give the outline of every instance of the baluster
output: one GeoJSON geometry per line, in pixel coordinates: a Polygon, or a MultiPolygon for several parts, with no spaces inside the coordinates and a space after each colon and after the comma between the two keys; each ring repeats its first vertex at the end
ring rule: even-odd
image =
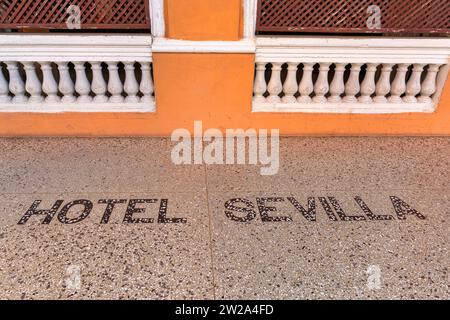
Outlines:
{"type": "Polygon", "coordinates": [[[25,89],[30,95],[29,99],[28,100],[29,103],[39,103],[43,101],[41,85],[41,83],[37,76],[35,68],[34,62],[23,62],[24,68],[26,75],[25,89]]]}
{"type": "Polygon", "coordinates": [[[281,80],[281,68],[282,64],[280,63],[272,63],[272,71],[270,80],[268,84],[268,88],[269,96],[266,100],[270,103],[277,103],[281,101],[279,95],[282,91],[283,88],[281,80]]]}
{"type": "Polygon", "coordinates": [[[77,100],[77,102],[82,103],[92,102],[92,97],[89,95],[91,91],[89,82],[86,75],[85,64],[84,62],[74,62],[75,69],[76,75],[75,89],[79,96],[77,100]]]}
{"type": "Polygon", "coordinates": [[[125,102],[132,103],[140,102],[138,97],[137,94],[139,91],[139,85],[136,79],[135,72],[134,63],[136,62],[130,61],[126,61],[125,63],[124,61],[125,69],[125,75],[124,90],[127,95],[126,99],[125,97],[125,102]]]}
{"type": "Polygon", "coordinates": [[[102,67],[101,62],[96,61],[94,62],[90,62],[92,71],[92,75],[93,75],[91,87],[92,91],[95,95],[93,99],[94,103],[105,103],[108,101],[108,97],[106,95],[107,86],[102,71],[102,67]]]}
{"type": "Polygon", "coordinates": [[[351,103],[355,103],[358,101],[356,97],[355,96],[360,92],[360,88],[359,77],[362,64],[356,63],[350,65],[350,74],[345,86],[345,96],[343,99],[344,102],[351,103]]]}
{"type": "Polygon", "coordinates": [[[424,64],[414,64],[411,76],[406,86],[406,95],[403,99],[404,102],[409,103],[417,103],[417,100],[416,95],[420,94],[421,88],[421,76],[424,68],[424,64]]]}
{"type": "Polygon", "coordinates": [[[367,63],[366,73],[363,81],[361,84],[361,95],[358,100],[361,103],[372,103],[372,100],[371,95],[376,92],[375,91],[376,87],[375,82],[375,75],[377,68],[377,64],[375,64],[369,63],[368,65],[367,63]]]}
{"type": "Polygon", "coordinates": [[[0,103],[5,103],[10,102],[9,92],[8,83],[5,78],[3,72],[3,67],[4,66],[0,65],[0,103]]]}
{"type": "Polygon", "coordinates": [[[110,102],[116,103],[120,103],[124,101],[124,97],[122,95],[123,90],[123,86],[119,76],[117,62],[108,62],[109,77],[108,90],[111,94],[110,102]]]}
{"type": "Polygon", "coordinates": [[[266,97],[265,99],[264,95],[267,90],[267,85],[265,79],[266,63],[262,62],[258,62],[256,68],[256,73],[254,83],[254,94],[253,101],[256,103],[262,103],[266,102],[266,97]]]}
{"type": "Polygon", "coordinates": [[[27,102],[28,99],[25,95],[25,85],[19,73],[17,62],[8,62],[6,63],[9,73],[10,80],[9,83],[9,89],[10,91],[14,96],[12,100],[13,103],[22,103],[27,102]]]}
{"type": "Polygon", "coordinates": [[[312,79],[312,73],[314,64],[312,63],[303,63],[303,73],[302,78],[299,85],[299,89],[300,95],[296,100],[300,103],[310,103],[312,99],[311,99],[310,95],[311,95],[314,89],[314,87],[312,79]]]}
{"type": "Polygon", "coordinates": [[[45,61],[44,62],[40,62],[41,68],[43,74],[42,91],[48,96],[45,98],[45,102],[52,103],[61,101],[58,95],[58,85],[53,74],[53,72],[51,62],[45,61]]]}
{"type": "Polygon", "coordinates": [[[287,71],[288,69],[287,76],[285,82],[283,86],[283,91],[285,95],[283,96],[282,101],[284,103],[294,103],[297,101],[295,97],[294,96],[298,89],[297,78],[297,71],[298,63],[288,63],[288,66],[287,71]]]}
{"type": "Polygon", "coordinates": [[[384,103],[388,102],[386,97],[389,93],[391,89],[390,78],[392,70],[393,64],[383,64],[380,77],[376,85],[376,95],[373,99],[375,103],[384,103]]]}
{"type": "Polygon", "coordinates": [[[431,97],[436,91],[436,84],[437,74],[441,65],[433,64],[428,66],[427,74],[422,84],[420,95],[418,98],[418,101],[424,103],[431,103],[432,101],[431,97]]]}
{"type": "Polygon", "coordinates": [[[406,64],[401,64],[399,65],[398,65],[395,78],[391,86],[391,95],[388,100],[391,103],[400,103],[403,101],[402,100],[400,96],[405,92],[406,88],[406,74],[408,70],[408,65],[406,64]]]}
{"type": "Polygon", "coordinates": [[[338,103],[342,101],[341,95],[344,93],[345,87],[344,80],[344,76],[345,68],[346,64],[342,63],[337,63],[339,64],[335,64],[335,70],[333,79],[330,85],[330,92],[331,96],[328,99],[329,102],[338,103]]]}
{"type": "Polygon", "coordinates": [[[76,101],[76,99],[74,95],[74,85],[72,80],[70,76],[68,64],[67,62],[59,62],[58,64],[58,68],[60,76],[59,86],[59,90],[63,95],[62,99],[60,100],[64,103],[71,103],[76,101]]]}
{"type": "Polygon", "coordinates": [[[318,77],[314,86],[314,91],[315,95],[313,98],[313,102],[320,103],[324,103],[328,100],[325,98],[325,94],[327,94],[329,90],[328,78],[328,74],[330,63],[320,63],[319,72],[319,73],[318,77]]]}
{"type": "Polygon", "coordinates": [[[153,95],[154,87],[152,79],[151,74],[150,62],[140,62],[141,66],[142,79],[141,80],[140,86],[140,90],[143,95],[141,98],[141,102],[146,103],[153,103],[154,99],[153,95]]]}

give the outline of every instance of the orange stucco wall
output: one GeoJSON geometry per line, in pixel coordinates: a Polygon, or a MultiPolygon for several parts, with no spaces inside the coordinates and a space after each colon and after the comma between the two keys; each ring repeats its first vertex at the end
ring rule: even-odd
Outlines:
{"type": "Polygon", "coordinates": [[[414,135],[450,135],[450,87],[448,83],[437,112],[432,114],[365,115],[327,114],[296,114],[264,113],[256,114],[251,112],[251,100],[254,56],[250,54],[171,54],[156,53],[154,57],[155,68],[154,72],[157,96],[157,114],[128,113],[124,114],[78,114],[74,113],[58,114],[0,114],[0,134],[9,136],[20,135],[44,135],[109,136],[154,136],[169,135],[175,128],[185,128],[192,129],[194,120],[203,120],[204,127],[225,128],[279,128],[284,135],[367,135],[371,134],[414,135]]]}
{"type": "Polygon", "coordinates": [[[168,38],[189,40],[228,40],[232,41],[237,40],[241,37],[242,15],[242,9],[241,0],[191,0],[187,1],[173,0],[165,0],[166,12],[166,35],[168,38]]]}
{"type": "MultiPolygon", "coordinates": [[[[450,135],[450,80],[446,86],[437,112],[431,114],[361,115],[339,114],[305,114],[251,113],[251,106],[254,66],[254,54],[215,54],[155,53],[153,59],[157,106],[157,112],[153,114],[135,113],[74,113],[50,114],[0,113],[0,136],[169,136],[176,127],[192,129],[194,120],[203,120],[204,128],[279,128],[283,135],[450,135]]],[[[166,5],[167,28],[169,37],[194,40],[238,40],[242,31],[242,13],[240,0],[195,0],[189,1],[167,0],[166,5]]]]}

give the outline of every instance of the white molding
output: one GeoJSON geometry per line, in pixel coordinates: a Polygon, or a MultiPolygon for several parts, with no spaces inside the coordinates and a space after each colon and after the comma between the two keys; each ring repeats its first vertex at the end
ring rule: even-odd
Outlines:
{"type": "Polygon", "coordinates": [[[75,103],[69,104],[60,102],[58,103],[23,103],[19,104],[15,103],[0,103],[0,113],[44,113],[61,113],[65,112],[88,113],[92,112],[99,113],[105,113],[109,112],[118,113],[130,113],[139,112],[151,113],[155,112],[155,103],[75,103]]]}
{"type": "Polygon", "coordinates": [[[255,53],[256,48],[253,40],[249,39],[245,39],[238,41],[195,41],[181,40],[162,38],[155,38],[152,47],[152,52],[179,53],[255,53]]]}
{"type": "Polygon", "coordinates": [[[448,64],[450,55],[450,38],[418,38],[354,37],[300,37],[285,36],[281,37],[256,37],[256,61],[261,62],[313,62],[317,63],[324,62],[347,63],[421,63],[448,64]]]}
{"type": "Polygon", "coordinates": [[[431,113],[435,111],[435,103],[395,103],[372,103],[368,104],[362,103],[326,103],[322,104],[318,103],[253,103],[252,112],[267,112],[274,113],[278,112],[287,113],[323,113],[356,114],[381,114],[404,113],[418,112],[423,113],[431,113]]]}
{"type": "Polygon", "coordinates": [[[2,34],[0,37],[0,60],[4,62],[9,61],[50,61],[54,62],[65,61],[94,61],[98,60],[106,62],[111,61],[151,61],[152,53],[151,47],[152,43],[152,39],[147,35],[121,34],[122,35],[100,34],[85,34],[81,35],[67,34],[19,34],[2,34]]]}
{"type": "Polygon", "coordinates": [[[153,36],[158,38],[161,37],[165,37],[165,27],[164,4],[164,0],[149,0],[149,4],[151,17],[151,31],[153,36]]]}
{"type": "Polygon", "coordinates": [[[256,30],[257,8],[257,0],[243,0],[244,23],[243,34],[244,38],[249,39],[253,39],[255,36],[256,30]]]}

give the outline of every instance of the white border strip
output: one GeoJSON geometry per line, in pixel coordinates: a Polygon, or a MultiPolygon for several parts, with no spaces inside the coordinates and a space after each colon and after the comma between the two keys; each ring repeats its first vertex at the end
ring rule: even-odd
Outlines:
{"type": "Polygon", "coordinates": [[[151,19],[151,32],[154,37],[164,37],[165,35],[165,28],[164,5],[164,0],[149,0],[149,4],[151,19]]]}
{"type": "Polygon", "coordinates": [[[61,34],[56,35],[52,34],[39,35],[35,34],[0,34],[0,62],[15,61],[49,61],[53,62],[66,61],[76,62],[77,61],[100,61],[104,62],[113,61],[152,61],[152,39],[147,35],[136,35],[124,34],[120,35],[100,34],[96,35],[88,34],[83,35],[61,34]]]}
{"type": "Polygon", "coordinates": [[[322,62],[343,63],[409,63],[448,64],[450,55],[450,38],[414,38],[360,37],[356,38],[348,37],[293,37],[289,36],[277,37],[264,37],[256,37],[256,62],[309,62],[318,63],[322,62]]]}
{"type": "Polygon", "coordinates": [[[155,113],[155,103],[84,103],[76,104],[78,103],[67,104],[59,102],[60,103],[24,103],[20,104],[14,103],[0,103],[0,113],[61,113],[65,112],[84,113],[151,113],[155,113]]]}
{"type": "Polygon", "coordinates": [[[305,62],[326,62],[365,63],[369,62],[376,63],[427,63],[446,64],[449,62],[450,50],[450,38],[381,38],[363,37],[359,38],[331,37],[324,38],[312,37],[258,37],[256,41],[257,50],[256,53],[256,60],[262,62],[276,62],[280,61],[305,62]]]}
{"type": "Polygon", "coordinates": [[[255,36],[256,29],[257,9],[257,0],[243,0],[244,22],[244,30],[243,34],[244,38],[249,39],[253,39],[255,36]]]}
{"type": "Polygon", "coordinates": [[[349,114],[376,114],[411,113],[415,112],[422,113],[431,113],[435,111],[435,103],[398,103],[394,104],[390,103],[372,103],[368,104],[360,103],[323,103],[325,104],[313,103],[306,104],[296,103],[289,104],[285,103],[253,103],[252,112],[266,112],[275,113],[279,112],[286,113],[326,113],[349,114]]]}
{"type": "Polygon", "coordinates": [[[155,38],[152,47],[152,52],[177,53],[255,53],[256,50],[255,43],[252,39],[245,39],[238,41],[195,41],[181,40],[162,38],[155,38]]]}
{"type": "Polygon", "coordinates": [[[153,52],[168,53],[256,53],[256,48],[254,40],[256,23],[256,14],[257,0],[243,0],[244,22],[244,39],[239,41],[195,41],[172,39],[165,38],[165,33],[164,0],[150,0],[150,6],[152,29],[152,34],[154,38],[152,49],[153,52]]]}

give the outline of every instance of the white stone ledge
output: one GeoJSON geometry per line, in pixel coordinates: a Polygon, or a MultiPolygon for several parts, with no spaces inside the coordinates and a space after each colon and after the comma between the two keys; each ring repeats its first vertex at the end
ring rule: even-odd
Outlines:
{"type": "Polygon", "coordinates": [[[278,37],[262,36],[256,38],[256,61],[263,62],[313,62],[318,63],[322,62],[357,63],[410,63],[445,64],[449,63],[450,51],[450,38],[402,38],[380,37],[328,37],[282,36],[278,37]]]}
{"type": "Polygon", "coordinates": [[[152,47],[152,52],[173,53],[255,53],[256,48],[254,40],[250,39],[245,39],[237,41],[195,41],[181,40],[162,38],[155,38],[152,47]]]}
{"type": "Polygon", "coordinates": [[[0,114],[5,112],[10,113],[16,112],[19,113],[61,113],[65,112],[88,113],[92,112],[97,113],[105,113],[109,112],[118,113],[126,113],[143,112],[148,113],[155,112],[155,106],[154,102],[146,103],[125,103],[67,103],[69,104],[61,103],[0,103],[0,114]]]}
{"type": "Polygon", "coordinates": [[[0,59],[2,62],[13,61],[49,61],[53,62],[68,61],[122,61],[151,61],[152,53],[152,37],[148,35],[122,34],[115,35],[109,34],[32,34],[28,33],[26,34],[0,34],[0,59]]]}
{"type": "Polygon", "coordinates": [[[326,113],[359,114],[381,114],[404,113],[418,112],[423,113],[431,113],[435,111],[435,107],[433,103],[415,103],[411,104],[405,103],[374,103],[370,104],[358,103],[302,103],[253,103],[253,112],[263,112],[274,113],[278,112],[287,113],[326,113]]]}

